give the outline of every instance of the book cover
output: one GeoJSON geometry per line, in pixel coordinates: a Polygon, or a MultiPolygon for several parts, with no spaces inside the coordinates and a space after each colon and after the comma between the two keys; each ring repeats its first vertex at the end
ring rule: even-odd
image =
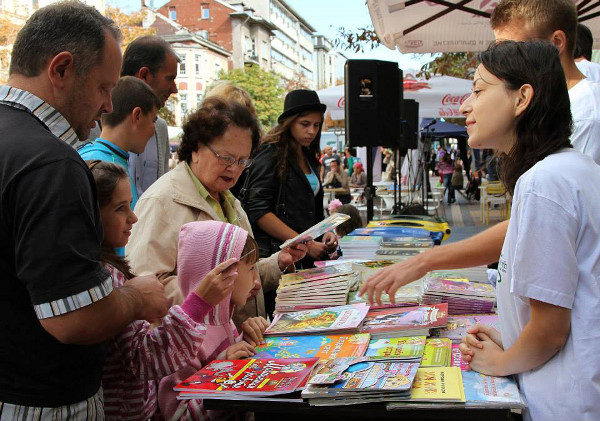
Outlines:
{"type": "Polygon", "coordinates": [[[463,360],[462,355],[462,354],[459,349],[459,344],[455,342],[452,346],[451,355],[451,366],[460,368],[462,372],[463,371],[467,371],[468,369],[468,364],[463,360]]]}
{"type": "Polygon", "coordinates": [[[374,358],[407,359],[418,359],[423,356],[426,340],[426,336],[413,336],[411,337],[405,337],[389,338],[375,339],[371,340],[367,349],[365,355],[374,358]]]}
{"type": "Polygon", "coordinates": [[[460,342],[467,334],[467,330],[473,327],[477,322],[475,318],[471,316],[461,317],[449,316],[445,327],[441,328],[438,333],[438,336],[442,338],[447,338],[453,341],[460,342]]]}
{"type": "Polygon", "coordinates": [[[173,390],[181,392],[180,397],[206,396],[206,394],[221,395],[234,394],[239,395],[247,394],[261,396],[289,393],[298,390],[319,360],[318,358],[280,359],[260,359],[252,358],[243,360],[215,360],[176,386],[173,390]]]}
{"type": "Polygon", "coordinates": [[[276,314],[270,326],[265,330],[265,335],[283,335],[313,333],[319,333],[331,331],[353,330],[358,328],[368,312],[369,306],[361,303],[350,305],[287,313],[276,314]]]}
{"type": "Polygon", "coordinates": [[[465,402],[465,395],[460,368],[455,367],[422,367],[418,369],[413,385],[411,393],[411,401],[434,401],[457,402],[465,402]]]}
{"type": "Polygon", "coordinates": [[[429,338],[426,342],[423,357],[421,364],[422,367],[441,366],[449,366],[451,362],[451,357],[452,341],[446,338],[429,338]]]}
{"type": "Polygon", "coordinates": [[[283,249],[297,243],[317,238],[351,218],[350,216],[340,213],[335,213],[316,224],[307,230],[299,234],[295,237],[284,242],[279,249],[283,249]]]}
{"type": "Polygon", "coordinates": [[[266,343],[255,348],[256,352],[253,358],[280,358],[278,359],[315,357],[321,359],[329,359],[345,357],[353,357],[362,356],[369,345],[369,334],[343,334],[339,335],[320,335],[269,337],[264,338],[266,343]]]}
{"type": "Polygon", "coordinates": [[[475,296],[495,298],[495,290],[493,286],[488,284],[473,282],[468,283],[464,282],[447,279],[430,279],[427,283],[428,293],[451,294],[462,296],[475,296]]]}
{"type": "Polygon", "coordinates": [[[284,285],[289,283],[302,282],[308,282],[322,279],[333,278],[338,276],[347,275],[353,272],[352,266],[349,264],[340,264],[332,266],[328,266],[320,268],[316,268],[299,271],[291,274],[285,274],[281,276],[280,285],[284,285]]]}
{"type": "Polygon", "coordinates": [[[474,371],[464,371],[462,374],[466,401],[470,404],[481,404],[484,406],[491,406],[524,407],[524,402],[522,398],[517,385],[513,378],[509,377],[503,377],[487,376],[474,371]]]}
{"type": "Polygon", "coordinates": [[[418,368],[419,362],[404,362],[397,360],[376,360],[366,357],[359,358],[341,358],[320,363],[315,369],[308,381],[307,396],[303,392],[303,397],[331,396],[354,395],[359,391],[374,392],[388,391],[393,392],[406,392],[410,390],[418,368]]]}
{"type": "Polygon", "coordinates": [[[443,303],[430,306],[405,307],[370,310],[365,318],[361,331],[373,334],[378,333],[389,333],[436,327],[445,326],[447,319],[447,304],[443,303]]]}

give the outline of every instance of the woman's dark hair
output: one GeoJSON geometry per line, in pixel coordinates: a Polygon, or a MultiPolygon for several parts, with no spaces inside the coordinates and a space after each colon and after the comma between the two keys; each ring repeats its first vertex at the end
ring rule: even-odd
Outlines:
{"type": "Polygon", "coordinates": [[[558,50],[550,42],[527,42],[502,41],[491,45],[487,50],[479,54],[478,59],[485,69],[501,80],[509,90],[517,90],[527,83],[533,87],[533,97],[528,107],[516,120],[516,141],[508,154],[498,152],[501,180],[512,195],[518,178],[535,164],[558,150],[571,146],[569,138],[572,131],[572,120],[566,80],[560,63],[558,50]]]}
{"type": "Polygon", "coordinates": [[[349,234],[356,229],[364,226],[362,219],[358,210],[355,206],[349,204],[345,204],[336,208],[335,213],[341,213],[349,216],[351,218],[341,224],[336,228],[336,232],[342,237],[349,234]]]}
{"type": "MultiPolygon", "coordinates": [[[[309,110],[289,117],[283,120],[267,133],[261,143],[264,144],[273,144],[277,146],[276,150],[277,162],[277,169],[279,177],[284,178],[287,171],[287,160],[288,156],[296,157],[296,150],[293,146],[295,141],[291,133],[291,127],[295,120],[315,112],[320,112],[313,110],[309,110]]],[[[324,119],[323,114],[317,135],[308,148],[310,156],[318,160],[320,153],[320,138],[324,119]]]]}
{"type": "MultiPolygon", "coordinates": [[[[99,207],[102,208],[110,204],[113,194],[118,183],[123,179],[129,179],[126,170],[120,165],[105,161],[95,160],[90,161],[85,161],[91,171],[95,181],[99,207]]],[[[111,265],[124,274],[127,279],[131,279],[135,276],[132,272],[128,262],[122,257],[117,255],[114,248],[103,244],[101,250],[100,261],[111,265]]]]}
{"type": "Polygon", "coordinates": [[[235,101],[225,101],[217,97],[211,97],[204,100],[201,107],[192,113],[183,124],[183,133],[181,142],[177,151],[179,162],[185,161],[189,164],[191,161],[193,152],[197,151],[200,144],[207,145],[215,138],[223,135],[228,128],[232,125],[245,129],[250,129],[252,133],[252,143],[251,156],[257,148],[260,138],[260,129],[258,121],[251,113],[247,107],[235,101]]]}

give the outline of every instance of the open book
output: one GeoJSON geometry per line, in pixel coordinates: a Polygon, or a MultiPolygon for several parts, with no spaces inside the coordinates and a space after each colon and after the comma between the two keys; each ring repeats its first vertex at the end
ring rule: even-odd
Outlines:
{"type": "Polygon", "coordinates": [[[331,230],[351,218],[350,216],[340,213],[334,213],[327,218],[308,229],[295,237],[284,242],[280,247],[282,249],[300,242],[312,240],[319,237],[325,233],[331,230]]]}

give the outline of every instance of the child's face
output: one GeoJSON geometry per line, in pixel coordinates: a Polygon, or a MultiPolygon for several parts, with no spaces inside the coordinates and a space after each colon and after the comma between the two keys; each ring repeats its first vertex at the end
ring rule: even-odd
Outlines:
{"type": "Polygon", "coordinates": [[[238,276],[235,282],[234,290],[231,297],[231,300],[238,308],[244,306],[255,290],[257,293],[260,288],[260,282],[256,268],[254,263],[250,264],[243,261],[237,263],[238,276]]]}
{"type": "Polygon", "coordinates": [[[104,245],[115,248],[124,247],[128,242],[132,227],[137,220],[136,216],[130,207],[132,196],[129,179],[125,177],[119,180],[111,198],[111,202],[101,208],[101,217],[104,229],[104,245]]]}
{"type": "Polygon", "coordinates": [[[157,117],[158,110],[155,108],[146,114],[145,115],[141,109],[135,120],[134,134],[132,138],[131,151],[138,154],[143,153],[148,142],[155,132],[155,124],[157,117]]]}

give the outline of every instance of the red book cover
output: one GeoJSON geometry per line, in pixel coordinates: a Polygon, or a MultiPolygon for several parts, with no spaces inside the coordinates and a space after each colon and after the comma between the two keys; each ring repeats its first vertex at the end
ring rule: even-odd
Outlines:
{"type": "Polygon", "coordinates": [[[311,372],[319,358],[271,359],[252,359],[241,360],[217,360],[213,361],[190,377],[176,386],[173,390],[181,392],[180,397],[185,398],[217,396],[225,397],[229,395],[268,396],[293,392],[300,389],[304,384],[307,377],[311,372]]]}

